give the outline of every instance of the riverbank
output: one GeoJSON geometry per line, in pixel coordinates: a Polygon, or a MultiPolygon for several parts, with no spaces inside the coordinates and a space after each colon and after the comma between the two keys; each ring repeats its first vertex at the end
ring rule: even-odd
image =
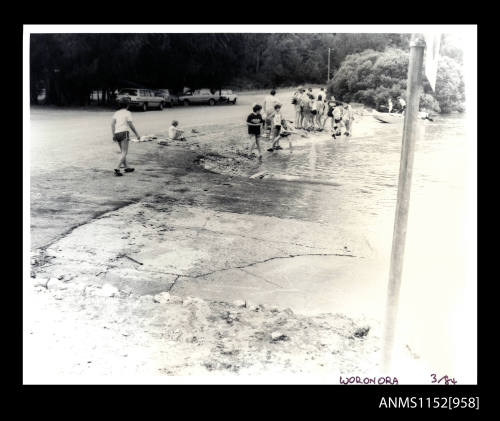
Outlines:
{"type": "MultiPolygon", "coordinates": [[[[250,141],[248,137],[245,123],[219,125],[199,126],[195,128],[188,127],[186,132],[187,140],[182,142],[178,141],[167,141],[169,145],[181,146],[197,153],[196,163],[205,169],[214,172],[231,176],[267,178],[276,177],[268,169],[265,162],[268,158],[273,158],[272,154],[267,151],[272,142],[267,138],[261,138],[261,149],[263,157],[263,162],[259,162],[257,158],[258,151],[255,147],[253,155],[249,155],[249,145],[250,141]]],[[[373,113],[359,105],[355,108],[355,120],[352,126],[353,136],[349,137],[342,135],[333,140],[329,120],[323,131],[294,130],[294,134],[279,140],[283,150],[274,152],[274,155],[293,153],[294,146],[311,144],[313,142],[349,142],[353,137],[357,139],[376,136],[393,136],[401,131],[401,127],[394,125],[384,125],[372,117],[373,113]]],[[[166,132],[154,133],[161,138],[166,136],[166,132]]],[[[342,127],[342,134],[346,129],[342,127]]]]}

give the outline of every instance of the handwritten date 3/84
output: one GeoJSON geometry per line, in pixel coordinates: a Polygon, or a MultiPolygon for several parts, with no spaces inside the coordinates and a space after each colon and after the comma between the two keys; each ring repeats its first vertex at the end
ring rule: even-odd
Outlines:
{"type": "Polygon", "coordinates": [[[452,384],[454,385],[458,383],[457,382],[455,379],[456,378],[451,378],[447,375],[444,376],[438,379],[437,375],[433,373],[432,375],[431,373],[432,382],[430,383],[437,384],[443,384],[447,385],[452,384]]]}

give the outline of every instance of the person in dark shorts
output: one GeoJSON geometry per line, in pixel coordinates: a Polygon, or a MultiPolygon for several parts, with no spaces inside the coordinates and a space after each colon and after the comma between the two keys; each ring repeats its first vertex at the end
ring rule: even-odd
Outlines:
{"type": "Polygon", "coordinates": [[[282,127],[286,129],[286,122],[281,112],[281,105],[277,103],[274,107],[275,110],[273,120],[272,136],[273,142],[271,148],[268,149],[269,152],[273,152],[275,150],[280,150],[283,148],[279,145],[279,141],[281,136],[281,129],[282,127]]]}
{"type": "Polygon", "coordinates": [[[120,169],[123,165],[125,173],[134,171],[134,168],[128,167],[126,160],[129,143],[129,128],[134,132],[139,140],[140,136],[134,126],[131,113],[128,111],[129,101],[127,100],[121,100],[119,103],[119,110],[114,113],[111,124],[113,140],[118,143],[121,152],[120,159],[117,168],[114,169],[114,176],[122,176],[120,169]]]}
{"type": "Polygon", "coordinates": [[[336,136],[341,136],[341,128],[342,120],[343,108],[343,104],[338,102],[337,102],[335,107],[333,111],[334,125],[333,130],[334,128],[334,134],[333,132],[332,137],[336,138],[336,136]]]}
{"type": "Polygon", "coordinates": [[[312,94],[307,94],[303,101],[303,123],[302,127],[306,130],[311,131],[314,127],[312,110],[313,98],[314,98],[312,94]]]}
{"type": "Polygon", "coordinates": [[[247,116],[247,120],[248,132],[250,139],[249,155],[251,155],[254,148],[257,147],[259,154],[259,160],[262,160],[262,156],[260,144],[261,133],[261,129],[264,122],[261,114],[262,106],[256,103],[253,108],[253,112],[247,116]]]}
{"type": "Polygon", "coordinates": [[[327,120],[331,118],[331,129],[333,132],[333,136],[335,139],[335,134],[334,127],[334,125],[335,127],[333,114],[336,104],[335,100],[329,100],[326,105],[327,109],[326,116],[324,120],[323,121],[322,127],[324,130],[327,120]]]}

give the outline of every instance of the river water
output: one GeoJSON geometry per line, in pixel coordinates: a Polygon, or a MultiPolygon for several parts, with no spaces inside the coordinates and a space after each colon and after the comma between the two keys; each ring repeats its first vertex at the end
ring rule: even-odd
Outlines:
{"type": "MultiPolygon", "coordinates": [[[[408,343],[421,353],[432,367],[440,367],[447,372],[460,373],[460,380],[474,382],[476,334],[476,281],[471,260],[475,253],[470,237],[471,216],[470,212],[472,167],[469,138],[466,128],[464,115],[436,116],[433,122],[419,122],[419,137],[416,145],[402,287],[399,308],[400,332],[408,343]]],[[[381,291],[386,289],[396,201],[402,137],[402,124],[381,124],[367,114],[359,119],[358,129],[354,125],[354,137],[339,137],[335,140],[327,135],[311,138],[292,140],[291,150],[287,140],[282,140],[282,151],[267,154],[261,169],[267,172],[267,177],[294,183],[303,183],[302,197],[295,202],[311,219],[327,224],[338,224],[366,237],[378,255],[384,269],[372,275],[379,279],[381,291]]]]}
{"type": "MultiPolygon", "coordinates": [[[[323,222],[331,221],[332,215],[342,218],[345,223],[359,224],[367,222],[371,223],[378,218],[394,213],[397,189],[403,125],[386,124],[369,121],[372,116],[363,116],[363,133],[357,134],[354,127],[354,137],[339,137],[335,140],[327,135],[323,135],[318,139],[303,139],[293,141],[291,150],[286,140],[281,142],[284,150],[278,153],[268,153],[262,169],[268,172],[268,177],[310,184],[307,190],[318,193],[314,195],[306,194],[299,205],[307,208],[309,212],[314,212],[313,219],[323,222]],[[311,206],[312,195],[322,202],[321,206],[311,206]]],[[[465,185],[466,157],[466,137],[463,115],[438,117],[432,122],[421,122],[421,132],[416,148],[413,178],[413,195],[423,194],[427,188],[437,184],[448,189],[463,191],[465,185]]]]}

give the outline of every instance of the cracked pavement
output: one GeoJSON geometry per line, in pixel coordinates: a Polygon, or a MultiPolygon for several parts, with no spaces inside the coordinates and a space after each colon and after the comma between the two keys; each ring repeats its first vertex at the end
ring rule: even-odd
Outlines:
{"type": "Polygon", "coordinates": [[[344,311],[366,313],[376,289],[371,276],[374,262],[371,249],[363,238],[356,239],[352,234],[339,229],[312,222],[283,219],[272,217],[224,212],[180,205],[165,207],[163,202],[149,199],[105,214],[89,223],[78,227],[45,249],[46,259],[50,260],[50,265],[40,265],[37,277],[56,278],[62,273],[66,278],[66,285],[111,285],[134,294],[143,295],[169,291],[181,296],[197,296],[205,299],[231,301],[240,299],[272,305],[281,305],[305,313],[339,312],[344,311]],[[364,283],[355,309],[351,303],[346,307],[348,291],[356,289],[354,283],[364,283]]]}

